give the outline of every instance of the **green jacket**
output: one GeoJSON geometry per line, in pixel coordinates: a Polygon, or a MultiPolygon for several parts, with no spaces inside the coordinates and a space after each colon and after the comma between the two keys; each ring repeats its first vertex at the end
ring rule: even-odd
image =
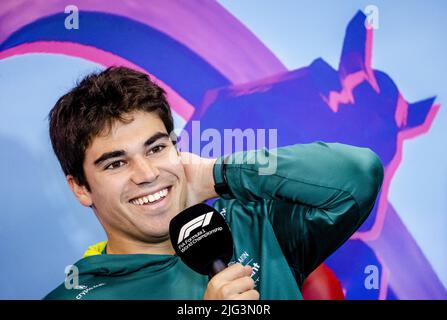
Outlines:
{"type": "MultiPolygon", "coordinates": [[[[235,153],[226,158],[226,178],[232,195],[220,197],[213,206],[224,216],[233,234],[234,250],[232,261],[252,265],[253,275],[261,299],[302,299],[300,288],[305,278],[354,233],[368,216],[373,207],[383,179],[383,167],[378,157],[369,149],[334,143],[315,142],[308,144],[300,144],[269,150],[265,149],[235,153]],[[266,167],[275,168],[272,164],[276,164],[276,171],[266,175],[266,167]]],[[[79,289],[66,289],[64,283],[47,295],[44,299],[202,299],[207,285],[207,277],[192,271],[175,255],[130,254],[126,255],[95,254],[82,259],[75,263],[79,270],[79,289]]],[[[221,164],[224,158],[219,158],[214,168],[215,183],[223,181],[221,164]]]]}

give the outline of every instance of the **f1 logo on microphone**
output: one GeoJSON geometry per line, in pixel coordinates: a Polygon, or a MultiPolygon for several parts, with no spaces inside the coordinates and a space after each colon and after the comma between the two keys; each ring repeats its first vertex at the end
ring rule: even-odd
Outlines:
{"type": "Polygon", "coordinates": [[[213,211],[211,211],[198,217],[194,219],[187,223],[181,228],[178,240],[178,244],[188,237],[192,231],[200,227],[204,227],[208,225],[210,223],[213,213],[213,211]]]}

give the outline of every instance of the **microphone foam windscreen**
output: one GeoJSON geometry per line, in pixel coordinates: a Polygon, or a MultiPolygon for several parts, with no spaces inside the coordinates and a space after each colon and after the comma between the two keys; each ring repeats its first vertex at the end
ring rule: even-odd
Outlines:
{"type": "Polygon", "coordinates": [[[200,203],[182,211],[171,220],[169,230],[172,244],[177,254],[185,264],[195,271],[201,274],[208,275],[212,267],[213,262],[217,260],[222,260],[227,265],[231,259],[233,252],[233,241],[230,229],[221,214],[212,207],[202,203],[200,203]]]}

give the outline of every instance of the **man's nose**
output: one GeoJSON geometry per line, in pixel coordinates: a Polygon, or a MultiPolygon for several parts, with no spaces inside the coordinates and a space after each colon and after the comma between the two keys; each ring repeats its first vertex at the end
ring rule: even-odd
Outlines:
{"type": "Polygon", "coordinates": [[[132,179],[135,184],[150,183],[154,181],[158,178],[159,174],[159,171],[156,166],[152,165],[148,159],[140,158],[134,160],[133,165],[132,179]]]}

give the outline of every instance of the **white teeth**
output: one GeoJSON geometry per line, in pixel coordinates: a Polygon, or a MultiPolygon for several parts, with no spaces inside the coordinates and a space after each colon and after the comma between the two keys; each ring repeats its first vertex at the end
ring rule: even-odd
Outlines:
{"type": "Polygon", "coordinates": [[[132,200],[131,203],[135,204],[136,205],[142,205],[147,203],[151,203],[164,197],[168,194],[168,189],[166,188],[162,190],[160,190],[160,191],[150,195],[144,196],[140,198],[132,200]]]}

